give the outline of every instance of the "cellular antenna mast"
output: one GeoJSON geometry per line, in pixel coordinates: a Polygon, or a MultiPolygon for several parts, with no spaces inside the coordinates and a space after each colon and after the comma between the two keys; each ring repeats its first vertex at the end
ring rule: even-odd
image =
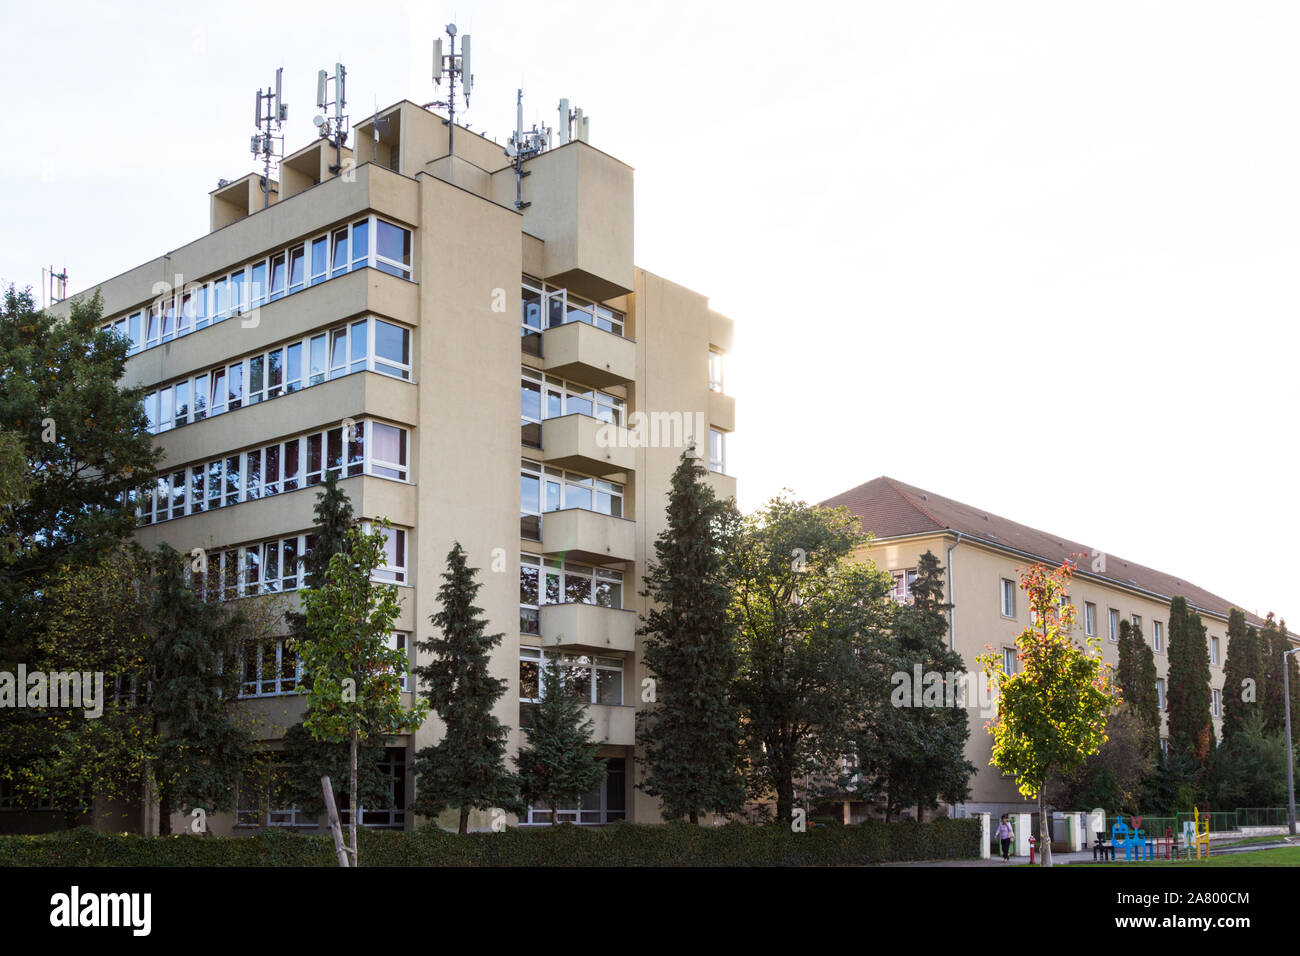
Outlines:
{"type": "Polygon", "coordinates": [[[320,135],[333,145],[336,151],[336,163],[328,169],[336,175],[342,168],[341,148],[347,143],[349,132],[349,118],[344,112],[346,105],[346,69],[342,63],[336,63],[335,74],[331,77],[326,70],[318,71],[316,105],[322,112],[315,117],[313,121],[320,135]],[[333,85],[333,99],[329,98],[331,81],[333,85]],[[333,106],[333,116],[329,111],[333,106]]]}
{"type": "Polygon", "coordinates": [[[256,95],[255,125],[259,132],[250,139],[250,151],[256,157],[263,159],[264,163],[263,187],[264,191],[264,208],[269,207],[270,178],[273,163],[283,154],[283,137],[279,135],[283,122],[287,120],[287,106],[283,102],[281,93],[283,68],[277,68],[274,87],[263,91],[259,89],[256,95]],[[275,144],[279,140],[279,151],[275,144]]]}
{"type": "Polygon", "coordinates": [[[443,121],[449,130],[448,149],[449,154],[454,152],[453,146],[456,91],[456,79],[460,76],[466,109],[468,109],[473,80],[471,69],[471,39],[469,34],[462,38],[460,55],[456,55],[456,24],[450,23],[445,28],[449,41],[449,52],[444,55],[442,38],[433,40],[432,77],[435,86],[440,86],[444,77],[449,81],[448,96],[445,101],[436,101],[426,104],[424,108],[438,107],[447,110],[449,118],[443,121]]]}
{"type": "Polygon", "coordinates": [[[65,299],[67,295],[68,274],[65,266],[63,272],[56,272],[55,267],[51,266],[47,269],[42,268],[43,281],[42,286],[47,298],[47,305],[53,305],[65,299]]]}
{"type": "Polygon", "coordinates": [[[522,201],[522,178],[531,173],[523,169],[523,163],[537,155],[549,147],[551,131],[549,127],[538,127],[535,123],[530,130],[525,131],[523,127],[523,109],[522,98],[523,90],[519,89],[517,95],[517,120],[516,127],[504,151],[506,155],[512,159],[516,177],[516,208],[522,210],[531,204],[522,201]]]}

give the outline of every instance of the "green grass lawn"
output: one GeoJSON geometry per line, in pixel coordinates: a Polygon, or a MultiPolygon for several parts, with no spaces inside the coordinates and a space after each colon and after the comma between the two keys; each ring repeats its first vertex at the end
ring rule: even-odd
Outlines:
{"type": "Polygon", "coordinates": [[[1140,864],[1131,862],[1084,864],[1088,866],[1123,867],[1179,866],[1212,867],[1300,866],[1300,847],[1292,847],[1212,856],[1208,859],[1171,861],[1165,860],[1146,861],[1140,864]]]}

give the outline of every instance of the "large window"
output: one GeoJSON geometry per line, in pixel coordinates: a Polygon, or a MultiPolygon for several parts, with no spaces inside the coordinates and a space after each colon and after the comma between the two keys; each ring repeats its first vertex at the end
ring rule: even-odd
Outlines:
{"type": "Polygon", "coordinates": [[[899,603],[912,603],[912,588],[917,577],[917,571],[913,569],[892,571],[891,574],[895,585],[890,595],[893,600],[899,603]]]}
{"type": "MultiPolygon", "coordinates": [[[[587,704],[623,705],[623,660],[616,657],[595,657],[577,654],[557,654],[552,651],[545,651],[545,662],[557,661],[566,690],[587,704]]],[[[522,726],[528,726],[524,705],[535,705],[545,697],[543,652],[540,648],[522,647],[520,651],[520,697],[522,726]]]]}
{"type": "Polygon", "coordinates": [[[533,334],[571,322],[582,322],[621,336],[624,332],[625,317],[623,313],[572,294],[565,289],[552,286],[525,274],[522,284],[522,302],[521,335],[533,334]]]}
{"type": "Polygon", "coordinates": [[[372,371],[405,380],[411,378],[410,329],[373,317],[348,323],[298,341],[286,343],[164,386],[145,394],[144,405],[150,431],[156,433],[289,394],[306,387],[357,372],[372,371]]]}
{"type": "MultiPolygon", "coordinates": [[[[576,805],[559,807],[558,821],[584,825],[597,825],[626,819],[626,760],[621,758],[609,758],[606,762],[606,775],[601,785],[581,798],[576,805]]],[[[551,810],[544,802],[534,806],[529,806],[525,815],[520,818],[520,825],[550,824],[552,820],[551,810]]]]}
{"type": "Polygon", "coordinates": [[[401,278],[412,279],[412,233],[407,229],[370,215],[324,234],[276,251],[200,283],[193,283],[158,297],[150,305],[111,320],[101,327],[119,333],[130,342],[129,354],[148,349],[291,294],[330,278],[359,268],[372,267],[401,278]],[[369,242],[373,231],[376,242],[369,242]]]}
{"type": "Polygon", "coordinates": [[[146,525],[275,495],[318,484],[331,472],[341,479],[363,474],[400,481],[408,480],[408,432],[405,428],[365,419],[346,428],[341,425],[159,475],[156,481],[135,496],[139,524],[146,525]]]}
{"type": "Polygon", "coordinates": [[[545,419],[574,414],[583,414],[620,426],[625,423],[626,406],[624,400],[614,395],[573,383],[551,376],[547,376],[524,366],[521,372],[521,423],[524,443],[540,447],[540,423],[545,419]]]}
{"type": "Polygon", "coordinates": [[[724,391],[724,364],[723,353],[712,348],[709,353],[709,389],[720,392],[724,391]]]}
{"type": "Polygon", "coordinates": [[[716,429],[710,429],[709,438],[709,470],[721,474],[726,474],[726,433],[716,429]]]}
{"type": "Polygon", "coordinates": [[[623,573],[554,559],[544,559],[537,555],[523,553],[520,559],[520,610],[521,634],[540,634],[540,607],[546,604],[569,603],[589,603],[611,608],[622,608],[623,573]]]}
{"type": "Polygon", "coordinates": [[[238,664],[241,677],[239,697],[260,697],[296,694],[302,683],[303,673],[301,663],[294,651],[289,647],[287,637],[247,644],[240,650],[238,664]]]}
{"type": "Polygon", "coordinates": [[[524,458],[521,462],[520,493],[521,537],[540,541],[542,514],[565,509],[578,508],[616,517],[623,517],[623,485],[582,474],[544,466],[524,458]]]}

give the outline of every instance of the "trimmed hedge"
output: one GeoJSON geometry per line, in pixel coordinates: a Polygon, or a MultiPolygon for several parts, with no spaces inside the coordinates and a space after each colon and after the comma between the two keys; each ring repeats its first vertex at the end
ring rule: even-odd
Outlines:
{"type": "MultiPolygon", "coordinates": [[[[656,825],[622,823],[592,828],[567,825],[456,835],[428,825],[414,832],[364,830],[360,833],[362,866],[795,866],[856,865],[899,861],[978,858],[980,830],[978,819],[940,819],[926,824],[870,821],[859,825],[817,827],[799,835],[781,827],[732,824],[716,827],[692,826],[684,822],[656,825]]],[[[150,837],[96,832],[85,827],[51,834],[0,837],[0,866],[337,866],[330,837],[265,830],[251,837],[150,837]]]]}

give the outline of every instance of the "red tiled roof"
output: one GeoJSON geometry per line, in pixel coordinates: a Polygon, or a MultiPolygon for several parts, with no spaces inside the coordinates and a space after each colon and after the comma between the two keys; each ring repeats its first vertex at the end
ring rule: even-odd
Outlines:
{"type": "MultiPolygon", "coordinates": [[[[861,519],[863,530],[883,539],[932,532],[954,531],[992,546],[1021,552],[1056,566],[1072,556],[1080,570],[1120,585],[1148,591],[1166,600],[1181,594],[1193,608],[1226,617],[1235,604],[1175,576],[1105,553],[1105,570],[1092,571],[1097,548],[1044,532],[928,491],[882,476],[820,503],[827,507],[844,506],[861,519]]],[[[1258,626],[1264,620],[1247,612],[1247,621],[1258,626]]]]}

